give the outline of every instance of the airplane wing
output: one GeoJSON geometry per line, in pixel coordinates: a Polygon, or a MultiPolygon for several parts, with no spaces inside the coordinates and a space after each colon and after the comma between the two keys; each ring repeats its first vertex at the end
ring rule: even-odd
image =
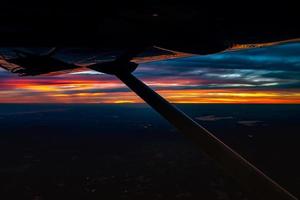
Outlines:
{"type": "Polygon", "coordinates": [[[133,57],[131,61],[139,64],[152,62],[166,60],[179,58],[188,57],[194,56],[194,54],[180,52],[167,49],[155,46],[149,50],[137,55],[136,57],[133,57]]]}
{"type": "Polygon", "coordinates": [[[155,46],[153,46],[153,47],[145,49],[146,50],[139,49],[135,51],[126,52],[126,50],[121,51],[103,52],[97,52],[97,51],[90,53],[90,55],[78,61],[74,61],[73,63],[79,66],[84,67],[88,66],[92,64],[110,62],[117,60],[126,60],[134,62],[138,64],[153,62],[178,58],[189,57],[194,55],[194,54],[179,52],[170,50],[155,46]]]}
{"type": "Polygon", "coordinates": [[[262,43],[258,43],[240,44],[234,44],[229,48],[224,51],[225,52],[232,51],[236,51],[249,49],[260,48],[271,46],[281,45],[284,44],[296,42],[300,42],[300,38],[296,38],[294,39],[286,40],[270,42],[262,43]]]}
{"type": "Polygon", "coordinates": [[[194,56],[194,54],[179,52],[166,49],[154,46],[155,47],[148,48],[144,51],[139,51],[139,50],[128,52],[123,53],[123,54],[119,52],[114,55],[110,55],[109,53],[93,54],[86,58],[76,62],[75,60],[74,64],[78,66],[79,66],[79,68],[57,72],[49,74],[47,75],[52,75],[63,74],[67,73],[78,74],[83,73],[87,71],[91,71],[91,69],[87,67],[90,66],[94,64],[102,64],[115,61],[117,60],[121,60],[130,61],[139,64],[154,62],[179,58],[194,56]]]}

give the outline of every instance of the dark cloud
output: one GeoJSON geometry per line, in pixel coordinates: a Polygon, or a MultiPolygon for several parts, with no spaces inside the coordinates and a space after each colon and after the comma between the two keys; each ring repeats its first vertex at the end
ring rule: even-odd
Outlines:
{"type": "Polygon", "coordinates": [[[248,127],[252,126],[255,126],[262,123],[262,121],[254,120],[250,120],[248,121],[239,121],[236,123],[246,126],[250,126],[248,127]]]}
{"type": "MultiPolygon", "coordinates": [[[[290,43],[287,44],[255,49],[227,52],[205,56],[196,56],[152,63],[144,64],[137,70],[136,75],[145,80],[150,79],[156,79],[162,77],[165,79],[169,79],[173,78],[174,82],[178,80],[179,76],[182,79],[194,80],[193,83],[198,82],[198,88],[217,88],[240,87],[247,87],[264,88],[268,87],[272,88],[276,87],[281,88],[299,88],[300,80],[300,43],[290,43]]],[[[182,86],[177,87],[182,88],[182,86]]]]}
{"type": "Polygon", "coordinates": [[[228,119],[233,119],[233,117],[231,116],[219,116],[209,115],[205,115],[207,116],[196,117],[197,120],[204,121],[216,121],[228,119]]]}

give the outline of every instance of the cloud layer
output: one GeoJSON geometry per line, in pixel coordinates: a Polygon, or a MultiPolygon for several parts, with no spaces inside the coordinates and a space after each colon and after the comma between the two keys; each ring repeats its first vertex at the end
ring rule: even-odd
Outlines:
{"type": "MultiPolygon", "coordinates": [[[[262,48],[215,54],[206,56],[199,56],[141,64],[135,73],[136,76],[140,78],[158,92],[172,102],[181,103],[300,103],[300,43],[290,43],[288,44],[280,45],[262,48]]],[[[0,73],[0,103],[137,103],[142,101],[117,79],[112,76],[95,73],[88,71],[83,73],[62,75],[55,77],[43,76],[45,77],[37,77],[21,78],[1,70],[0,73]]]]}

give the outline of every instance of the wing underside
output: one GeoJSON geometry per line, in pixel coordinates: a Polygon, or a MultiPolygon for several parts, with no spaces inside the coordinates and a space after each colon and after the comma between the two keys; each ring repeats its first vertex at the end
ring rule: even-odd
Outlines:
{"type": "MultiPolygon", "coordinates": [[[[143,51],[131,53],[125,50],[98,50],[74,49],[68,48],[62,49],[53,56],[58,59],[66,63],[70,63],[76,67],[69,69],[56,70],[52,72],[45,73],[42,75],[50,75],[48,76],[79,72],[91,70],[85,67],[94,64],[103,63],[115,61],[117,59],[124,56],[124,54],[127,58],[129,53],[129,59],[133,62],[139,64],[172,59],[192,56],[192,54],[183,53],[170,50],[154,46],[143,51]]],[[[5,48],[7,49],[0,49],[0,55],[1,53],[0,62],[0,67],[10,72],[15,73],[21,69],[27,69],[23,66],[20,66],[9,61],[18,57],[17,51],[14,49],[5,48]]],[[[30,51],[34,51],[38,52],[38,50],[31,49],[30,51]]],[[[38,66],[42,68],[44,66],[38,66]]]]}

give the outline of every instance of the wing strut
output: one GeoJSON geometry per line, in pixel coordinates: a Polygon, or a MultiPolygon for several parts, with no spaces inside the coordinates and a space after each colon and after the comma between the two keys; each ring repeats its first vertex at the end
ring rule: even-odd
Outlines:
{"type": "Polygon", "coordinates": [[[180,131],[189,138],[207,155],[214,160],[234,178],[237,182],[243,186],[248,193],[256,199],[267,200],[297,200],[297,198],[295,197],[250,163],[240,155],[233,150],[200,125],[162,97],[145,84],[130,73],[117,73],[116,76],[132,90],[180,131]]]}

